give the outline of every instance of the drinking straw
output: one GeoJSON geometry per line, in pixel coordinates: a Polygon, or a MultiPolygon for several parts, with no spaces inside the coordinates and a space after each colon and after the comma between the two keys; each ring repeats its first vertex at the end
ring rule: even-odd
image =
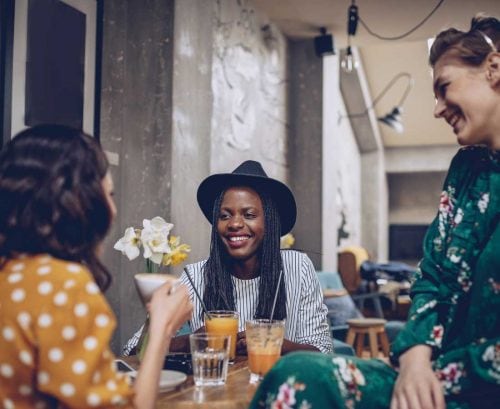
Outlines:
{"type": "Polygon", "coordinates": [[[272,322],[273,318],[278,295],[280,287],[280,283],[282,278],[283,270],[281,270],[280,273],[278,280],[278,281],[275,294],[271,312],[269,322],[272,322]]]}
{"type": "Polygon", "coordinates": [[[212,318],[212,317],[209,313],[201,297],[198,292],[194,283],[188,271],[187,272],[187,268],[184,268],[184,272],[185,272],[188,279],[195,293],[195,294],[199,301],[204,312],[209,320],[213,319],[212,318]]]}

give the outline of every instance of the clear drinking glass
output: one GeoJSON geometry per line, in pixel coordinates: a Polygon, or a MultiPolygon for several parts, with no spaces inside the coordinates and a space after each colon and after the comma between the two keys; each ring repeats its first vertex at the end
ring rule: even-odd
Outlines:
{"type": "Polygon", "coordinates": [[[196,386],[211,386],[222,385],[226,383],[230,343],[230,336],[226,335],[194,334],[189,335],[193,367],[193,377],[196,386]]]}
{"type": "Polygon", "coordinates": [[[234,311],[217,310],[219,311],[209,311],[210,319],[205,315],[205,326],[207,334],[220,335],[226,335],[231,336],[231,342],[229,356],[229,361],[234,361],[236,354],[236,345],[239,322],[239,313],[234,311]]]}
{"type": "Polygon", "coordinates": [[[278,360],[281,354],[281,348],[283,343],[285,328],[285,320],[254,319],[256,320],[246,320],[246,337],[249,367],[251,373],[250,378],[250,383],[255,383],[261,380],[270,369],[278,360]]]}

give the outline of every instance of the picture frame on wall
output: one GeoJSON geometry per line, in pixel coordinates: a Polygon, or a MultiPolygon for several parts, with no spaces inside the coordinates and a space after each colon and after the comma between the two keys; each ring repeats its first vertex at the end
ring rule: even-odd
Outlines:
{"type": "Polygon", "coordinates": [[[14,9],[12,26],[11,69],[9,74],[9,46],[4,47],[6,58],[5,82],[10,85],[11,98],[5,92],[4,122],[3,126],[4,142],[25,128],[43,123],[56,123],[81,129],[88,134],[98,137],[99,84],[96,69],[96,62],[100,54],[98,31],[98,1],[86,0],[16,0],[11,2],[14,9]]]}

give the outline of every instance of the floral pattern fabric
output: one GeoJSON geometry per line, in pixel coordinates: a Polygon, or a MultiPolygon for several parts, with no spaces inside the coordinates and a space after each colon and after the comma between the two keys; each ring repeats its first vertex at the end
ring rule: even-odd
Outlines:
{"type": "MultiPolygon", "coordinates": [[[[453,159],[441,196],[437,215],[430,227],[424,241],[424,255],[411,290],[412,302],[408,322],[391,347],[391,362],[397,368],[399,356],[415,345],[424,344],[432,347],[434,371],[442,386],[448,408],[500,408],[500,153],[478,147],[462,148],[453,159]]],[[[397,370],[376,360],[364,360],[343,357],[311,357],[297,354],[282,358],[263,381],[252,403],[251,408],[272,407],[277,400],[276,391],[291,377],[303,386],[300,391],[295,390],[293,408],[299,408],[304,400],[312,408],[385,408],[389,406],[397,370]]]]}

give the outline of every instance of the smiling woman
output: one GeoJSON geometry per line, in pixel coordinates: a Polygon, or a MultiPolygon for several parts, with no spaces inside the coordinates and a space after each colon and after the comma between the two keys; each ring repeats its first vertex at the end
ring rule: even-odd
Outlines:
{"type": "Polygon", "coordinates": [[[500,408],[500,398],[500,223],[500,22],[497,18],[478,16],[472,20],[471,29],[466,32],[455,29],[446,30],[438,35],[431,50],[430,63],[434,70],[436,102],[435,115],[446,120],[457,136],[459,142],[468,146],[459,150],[452,162],[442,191],[437,215],[427,232],[423,245],[424,253],[411,290],[412,303],[408,321],[391,346],[391,366],[375,359],[367,360],[339,356],[329,357],[311,354],[294,354],[279,361],[262,382],[250,406],[254,409],[285,406],[308,407],[391,409],[446,409],[500,408]]]}
{"type": "MultiPolygon", "coordinates": [[[[285,338],[282,349],[284,353],[300,349],[331,352],[332,345],[326,318],[327,310],[322,301],[322,294],[315,270],[310,259],[303,253],[290,250],[280,250],[280,237],[292,230],[296,217],[296,204],[291,190],[279,181],[268,177],[260,163],[247,160],[231,173],[211,175],[199,185],[197,196],[201,210],[212,225],[210,254],[209,259],[187,266],[181,279],[190,289],[194,310],[190,323],[192,332],[204,329],[203,309],[187,276],[189,274],[198,292],[209,310],[230,310],[239,312],[238,353],[246,353],[245,320],[259,318],[286,319],[285,338]]],[[[172,350],[188,350],[187,337],[176,337],[171,344],[172,350]]]]}

